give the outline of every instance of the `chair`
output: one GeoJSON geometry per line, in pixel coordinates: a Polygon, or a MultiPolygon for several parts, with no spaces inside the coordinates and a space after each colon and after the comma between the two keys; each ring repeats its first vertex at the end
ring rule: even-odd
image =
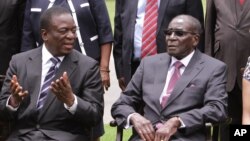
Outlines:
{"type": "MultiPolygon", "coordinates": [[[[217,141],[216,136],[214,137],[213,135],[217,133],[214,133],[213,128],[214,126],[210,123],[206,123],[206,141],[217,141]]],[[[118,126],[117,125],[117,124],[115,120],[113,120],[110,122],[110,126],[112,127],[116,127],[117,129],[116,136],[116,140],[114,141],[122,141],[123,139],[123,128],[122,128],[118,126]]],[[[217,127],[216,125],[215,127],[217,127]]]]}

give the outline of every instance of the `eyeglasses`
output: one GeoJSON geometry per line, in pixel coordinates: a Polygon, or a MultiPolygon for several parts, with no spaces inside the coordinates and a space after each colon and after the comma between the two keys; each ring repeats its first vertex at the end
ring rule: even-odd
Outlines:
{"type": "Polygon", "coordinates": [[[164,34],[167,36],[171,36],[174,32],[174,35],[180,37],[184,36],[188,34],[196,35],[198,33],[193,32],[180,30],[176,29],[166,29],[168,30],[164,30],[164,34]]]}

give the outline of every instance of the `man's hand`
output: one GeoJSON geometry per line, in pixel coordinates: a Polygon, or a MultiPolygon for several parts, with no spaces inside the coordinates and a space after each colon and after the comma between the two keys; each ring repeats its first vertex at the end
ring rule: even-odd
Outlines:
{"type": "Polygon", "coordinates": [[[153,141],[168,141],[172,135],[176,133],[177,129],[180,127],[181,123],[179,119],[177,118],[179,117],[174,117],[170,119],[161,126],[160,126],[159,130],[158,128],[155,134],[155,140],[153,141]]]}
{"type": "Polygon", "coordinates": [[[9,105],[10,105],[15,108],[18,107],[18,106],[20,103],[24,98],[24,97],[28,95],[28,91],[24,91],[22,87],[18,82],[17,80],[17,76],[15,75],[13,75],[11,80],[10,87],[11,96],[10,98],[9,105]]]}
{"type": "Polygon", "coordinates": [[[155,131],[154,131],[152,123],[148,120],[139,114],[137,113],[136,113],[131,116],[130,120],[134,127],[137,132],[141,138],[142,140],[147,141],[154,141],[155,131]]]}
{"type": "Polygon", "coordinates": [[[64,72],[62,76],[58,79],[52,82],[51,85],[51,89],[53,93],[54,94],[55,94],[58,99],[64,103],[69,107],[73,105],[74,101],[75,100],[74,95],[72,91],[71,85],[66,72],[64,72]]]}
{"type": "Polygon", "coordinates": [[[110,81],[109,70],[108,69],[106,70],[102,70],[101,68],[100,72],[102,81],[102,84],[105,89],[105,90],[109,90],[108,89],[110,86],[110,81]]]}
{"type": "Polygon", "coordinates": [[[119,87],[120,87],[122,91],[124,91],[126,87],[125,83],[125,79],[126,78],[122,77],[118,79],[119,87]]]}

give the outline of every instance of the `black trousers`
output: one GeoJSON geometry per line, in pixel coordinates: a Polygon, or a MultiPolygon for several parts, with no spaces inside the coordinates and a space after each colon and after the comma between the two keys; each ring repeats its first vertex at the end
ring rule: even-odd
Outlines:
{"type": "Polygon", "coordinates": [[[228,92],[228,117],[231,118],[231,123],[229,124],[224,124],[220,126],[220,132],[219,138],[220,136],[220,141],[229,141],[229,128],[230,124],[242,124],[242,91],[239,87],[237,83],[236,82],[234,89],[230,92],[228,92]]]}

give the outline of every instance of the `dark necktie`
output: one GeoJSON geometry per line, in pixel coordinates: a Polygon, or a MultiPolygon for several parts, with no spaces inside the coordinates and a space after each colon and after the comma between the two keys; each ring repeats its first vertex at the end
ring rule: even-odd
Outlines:
{"type": "Polygon", "coordinates": [[[144,22],[143,26],[142,39],[141,56],[141,58],[142,58],[149,55],[153,55],[157,53],[156,40],[157,21],[158,17],[158,7],[157,0],[147,0],[145,12],[144,22]]]}
{"type": "Polygon", "coordinates": [[[61,61],[57,58],[54,57],[49,60],[53,63],[46,75],[42,86],[41,89],[39,97],[37,104],[37,109],[41,109],[44,105],[49,89],[51,83],[53,78],[54,78],[57,68],[56,67],[57,63],[58,63],[61,61]]]}
{"type": "Polygon", "coordinates": [[[168,99],[173,90],[175,85],[177,81],[180,77],[181,76],[180,72],[180,68],[184,65],[179,61],[176,61],[174,64],[174,72],[171,77],[167,88],[167,92],[165,96],[162,97],[162,99],[161,106],[164,107],[165,107],[168,99]]]}

